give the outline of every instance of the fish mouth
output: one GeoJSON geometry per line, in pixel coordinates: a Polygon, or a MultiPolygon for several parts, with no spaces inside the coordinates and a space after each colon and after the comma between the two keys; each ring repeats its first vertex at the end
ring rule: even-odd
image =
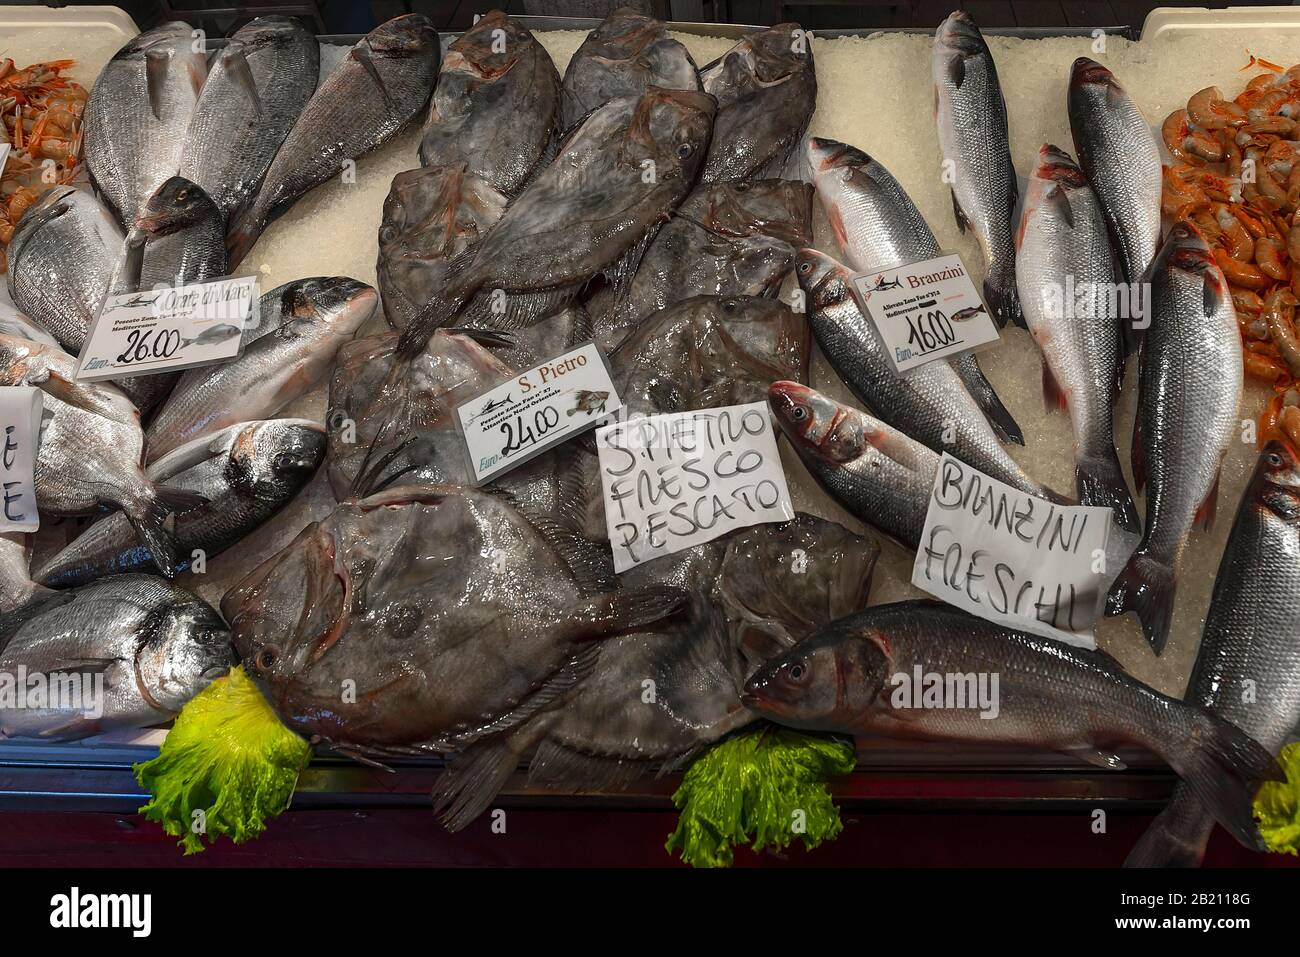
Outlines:
{"type": "Polygon", "coordinates": [[[1072,188],[1080,188],[1087,185],[1087,180],[1080,168],[1069,154],[1054,145],[1045,143],[1040,147],[1039,162],[1034,174],[1036,178],[1053,181],[1072,188]]]}
{"type": "Polygon", "coordinates": [[[817,137],[810,137],[808,143],[808,157],[813,172],[826,172],[834,169],[846,167],[865,166],[871,162],[871,157],[859,148],[832,139],[817,137]]]}

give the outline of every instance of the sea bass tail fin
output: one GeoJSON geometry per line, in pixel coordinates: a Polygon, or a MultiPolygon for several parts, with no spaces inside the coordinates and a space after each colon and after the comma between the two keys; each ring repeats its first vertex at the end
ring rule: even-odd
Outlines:
{"type": "Polygon", "coordinates": [[[1117,456],[1112,448],[1109,458],[1089,459],[1080,460],[1076,466],[1076,485],[1080,504],[1110,508],[1118,525],[1132,532],[1140,532],[1141,526],[1132,496],[1123,476],[1117,456]]]}
{"type": "Polygon", "coordinates": [[[1200,866],[1215,819],[1202,806],[1189,785],[1180,782],[1176,787],[1170,801],[1143,834],[1124,862],[1124,867],[1147,868],[1192,868],[1200,866]]]}
{"type": "Polygon", "coordinates": [[[169,579],[176,577],[176,545],[171,527],[173,510],[156,492],[152,491],[146,497],[124,506],[123,510],[163,576],[169,579]]]}
{"type": "Polygon", "coordinates": [[[1262,845],[1253,817],[1252,800],[1261,783],[1285,778],[1282,770],[1268,750],[1239,729],[1218,717],[1189,706],[1190,727],[1179,729],[1177,753],[1164,755],[1204,808],[1245,847],[1259,850],[1262,845]]]}
{"type": "Polygon", "coordinates": [[[1144,633],[1157,655],[1161,653],[1167,640],[1172,614],[1172,602],[1175,590],[1174,574],[1171,568],[1139,551],[1132,556],[1111,587],[1107,597],[1106,614],[1112,616],[1134,611],[1139,615],[1144,633]]]}
{"type": "Polygon", "coordinates": [[[952,365],[993,430],[1004,443],[1012,443],[1025,446],[1023,431],[1011,413],[1002,402],[991,382],[987,379],[973,354],[968,353],[952,359],[952,365]]]}
{"type": "Polygon", "coordinates": [[[988,276],[983,284],[984,298],[992,310],[999,329],[1009,322],[1021,328],[1028,328],[1023,313],[1015,278],[1014,259],[1009,259],[1005,264],[997,263],[990,267],[988,276]]]}

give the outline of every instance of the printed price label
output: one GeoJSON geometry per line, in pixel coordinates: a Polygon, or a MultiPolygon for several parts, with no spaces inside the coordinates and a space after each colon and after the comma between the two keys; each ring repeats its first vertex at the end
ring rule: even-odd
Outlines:
{"type": "Polygon", "coordinates": [[[879,335],[899,374],[940,358],[950,357],[998,340],[998,330],[958,254],[945,254],[931,259],[853,277],[859,302],[879,335]]]}
{"type": "Polygon", "coordinates": [[[622,407],[604,357],[592,341],[536,366],[456,408],[457,423],[465,441],[471,474],[478,485],[509,470],[548,449],[595,426],[622,407]]]}
{"type": "Polygon", "coordinates": [[[766,402],[639,418],[599,428],[596,436],[607,526],[617,572],[713,539],[736,528],[793,519],[794,514],[766,402]]]}
{"type": "Polygon", "coordinates": [[[3,494],[3,508],[0,512],[0,532],[33,531],[40,527],[35,491],[34,473],[43,413],[43,394],[40,389],[28,386],[0,387],[0,427],[3,431],[0,449],[0,484],[3,494]]]}
{"type": "Polygon", "coordinates": [[[232,359],[241,352],[243,332],[258,302],[257,277],[238,277],[191,285],[161,288],[109,297],[92,326],[78,358],[77,380],[97,380],[154,374],[232,359]]]}
{"type": "Polygon", "coordinates": [[[1057,504],[1025,493],[990,477],[945,452],[938,469],[913,570],[912,584],[941,600],[998,623],[1086,648],[1096,648],[1092,630],[1099,613],[1111,513],[1107,508],[1057,504]]]}

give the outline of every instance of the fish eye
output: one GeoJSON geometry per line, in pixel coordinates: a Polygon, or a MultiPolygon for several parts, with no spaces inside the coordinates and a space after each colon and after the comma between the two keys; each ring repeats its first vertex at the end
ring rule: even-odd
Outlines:
{"type": "Polygon", "coordinates": [[[795,406],[791,413],[791,417],[796,421],[802,421],[808,417],[808,412],[806,408],[802,406],[795,406]]]}
{"type": "Polygon", "coordinates": [[[807,275],[811,271],[812,265],[810,261],[806,260],[798,264],[798,270],[801,275],[807,275]]]}
{"type": "Polygon", "coordinates": [[[677,149],[678,158],[685,159],[692,155],[693,149],[692,145],[688,143],[681,143],[677,149]]]}
{"type": "Polygon", "coordinates": [[[278,660],[278,648],[271,646],[267,646],[258,653],[255,660],[256,667],[261,670],[268,670],[272,668],[278,660]]]}
{"type": "Polygon", "coordinates": [[[1276,468],[1282,466],[1283,462],[1282,458],[1277,452],[1269,452],[1266,457],[1266,461],[1269,466],[1276,468]]]}
{"type": "Polygon", "coordinates": [[[799,681],[805,676],[806,668],[803,662],[796,662],[791,665],[788,672],[791,679],[795,681],[799,681]]]}

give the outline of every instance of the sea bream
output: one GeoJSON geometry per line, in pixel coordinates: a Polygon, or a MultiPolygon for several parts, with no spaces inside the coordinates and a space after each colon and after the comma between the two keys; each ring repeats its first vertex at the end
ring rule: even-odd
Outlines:
{"type": "Polygon", "coordinates": [[[19,219],[9,247],[7,285],[12,300],[22,314],[72,352],[80,351],[90,326],[110,292],[117,291],[117,273],[123,257],[124,233],[106,209],[87,191],[70,186],[51,189],[19,219]]]}
{"type": "Polygon", "coordinates": [[[566,141],[558,156],[506,210],[497,224],[474,249],[441,292],[409,327],[401,349],[404,356],[415,355],[435,328],[446,323],[480,290],[502,290],[505,310],[496,320],[501,328],[523,327],[569,303],[594,276],[604,274],[620,288],[631,279],[645,247],[665,217],[686,196],[706,151],[717,103],[703,92],[650,89],[642,96],[618,98],[595,111],[566,141]]]}
{"type": "MultiPolygon", "coordinates": [[[[901,185],[881,163],[852,146],[813,136],[807,146],[807,162],[813,181],[846,264],[858,273],[872,273],[937,257],[943,254],[926,221],[901,185]]],[[[987,379],[972,351],[947,358],[1002,440],[1024,445],[1023,431],[987,379]]],[[[950,317],[953,322],[962,322],[983,311],[982,306],[960,311],[950,317]]]]}
{"type": "Polygon", "coordinates": [[[1111,508],[1116,523],[1131,531],[1139,531],[1140,522],[1118,460],[1113,437],[1113,415],[1123,368],[1121,319],[1114,310],[1116,277],[1105,219],[1085,176],[1071,158],[1054,146],[1043,145],[1030,183],[1018,235],[1016,276],[1025,320],[1042,353],[1044,398],[1050,408],[1064,408],[1070,415],[1075,441],[1076,482],[1080,504],[1111,508]]]}
{"type": "Polygon", "coordinates": [[[717,120],[707,159],[699,175],[702,184],[780,176],[803,137],[816,105],[817,81],[813,60],[811,35],[794,23],[784,23],[745,36],[720,58],[700,68],[700,78],[703,90],[718,100],[717,120]]]}
{"type": "Polygon", "coordinates": [[[559,131],[568,130],[591,111],[620,96],[641,95],[650,85],[668,89],[700,90],[696,65],[684,46],[671,36],[663,22],[628,8],[621,8],[610,14],[590,33],[570,59],[563,78],[559,118],[559,131]]]}
{"type": "MultiPolygon", "coordinates": [[[[147,469],[147,478],[163,486],[193,492],[205,501],[175,515],[174,535],[177,543],[175,574],[190,570],[198,552],[205,563],[247,535],[253,533],[306,485],[325,457],[326,433],[322,424],[297,419],[274,419],[235,424],[212,436],[200,437],[168,454],[147,469]]],[[[37,569],[33,577],[47,586],[62,588],[84,584],[111,574],[149,570],[150,556],[126,518],[112,513],[97,521],[37,569]]]]}
{"type": "Polygon", "coordinates": [[[1075,148],[1082,168],[1096,196],[1114,239],[1125,281],[1133,284],[1140,283],[1160,244],[1162,175],[1161,154],[1150,125],[1110,70],[1090,58],[1081,57],[1073,63],[1068,92],[1068,110],[1075,148]]]}
{"type": "Polygon", "coordinates": [[[469,174],[484,180],[501,193],[513,196],[523,189],[549,160],[560,102],[560,77],[549,54],[524,25],[497,9],[486,13],[450,44],[438,78],[419,151],[422,166],[466,164],[469,174]]]}
{"type": "Polygon", "coordinates": [[[798,382],[778,381],[769,386],[768,400],[777,423],[813,477],[826,492],[854,516],[884,532],[911,550],[919,544],[940,458],[934,451],[878,420],[798,382]]]}
{"type": "Polygon", "coordinates": [[[431,21],[420,13],[392,18],[365,35],[316,90],[284,140],[257,189],[229,218],[228,236],[229,266],[233,270],[240,264],[264,229],[309,191],[343,172],[345,165],[384,144],[409,123],[426,105],[436,81],[440,48],[438,37],[431,21]]]}
{"type": "Polygon", "coordinates": [[[866,736],[1015,746],[1066,753],[1103,768],[1123,769],[1114,749],[1137,745],[1162,757],[1234,836],[1249,848],[1257,844],[1250,802],[1260,782],[1281,778],[1281,770],[1267,750],[1225,720],[1162,694],[1128,676],[1110,656],[1011,629],[933,601],[908,601],[877,606],[835,622],[763,667],[746,685],[745,703],[772,721],[801,728],[866,736]]]}
{"type": "MultiPolygon", "coordinates": [[[[1243,730],[1270,752],[1276,754],[1300,722],[1300,606],[1295,599],[1300,592],[1300,453],[1286,441],[1270,443],[1263,451],[1241,502],[1221,560],[1197,657],[1184,700],[1209,711],[1243,730]]],[[[1125,863],[1129,866],[1197,866],[1202,858],[1215,820],[1191,787],[1179,783],[1169,803],[1144,834],[1125,863]]]]}
{"type": "Polygon", "coordinates": [[[208,71],[202,35],[185,22],[171,21],[135,36],[115,54],[96,79],[85,108],[83,153],[91,181],[122,227],[130,228],[147,198],[167,179],[178,172],[184,155],[185,139],[208,71]]]}
{"type": "Polygon", "coordinates": [[[214,366],[201,366],[186,370],[151,423],[145,435],[148,461],[150,465],[172,450],[200,436],[209,435],[235,423],[274,415],[296,398],[306,393],[330,371],[339,348],[351,339],[376,310],[378,296],[372,287],[346,277],[305,279],[279,291],[281,324],[249,341],[239,358],[214,366]]]}
{"type": "Polygon", "coordinates": [[[778,178],[702,185],[693,190],[654,237],[628,287],[621,293],[604,285],[588,301],[599,344],[608,351],[616,347],[655,311],[696,295],[723,296],[775,296],[793,267],[795,250],[812,243],[811,189],[808,184],[778,178]]]}
{"type": "MultiPolygon", "coordinates": [[[[111,576],[79,588],[45,594],[14,611],[0,615],[0,674],[44,676],[47,690],[62,689],[58,702],[46,697],[41,704],[0,704],[0,736],[71,740],[118,729],[141,728],[170,721],[192,697],[235,664],[229,630],[215,610],[192,593],[151,574],[111,576]]],[[[16,683],[10,690],[16,696],[25,690],[16,683]]]]}
{"type": "Polygon", "coordinates": [[[949,452],[988,475],[1033,495],[1061,499],[1029,477],[1003,448],[979,406],[953,367],[943,360],[932,361],[901,375],[896,371],[879,338],[860,310],[852,288],[852,271],[825,254],[806,248],[797,255],[796,275],[806,298],[809,324],[822,350],[841,378],[873,414],[937,452],[949,452]]]}
{"type": "Polygon", "coordinates": [[[1000,326],[1010,321],[1023,326],[1015,279],[1015,253],[1012,221],[1018,198],[1018,187],[1009,147],[1007,114],[993,58],[974,20],[964,11],[956,11],[938,27],[933,45],[932,62],[936,117],[941,154],[950,175],[954,212],[959,228],[973,231],[982,249],[986,271],[983,294],[1000,326]]]}
{"type": "Polygon", "coordinates": [[[43,391],[41,435],[35,466],[35,485],[38,510],[46,516],[76,516],[92,514],[104,508],[120,508],[133,525],[158,568],[170,576],[175,564],[175,543],[167,526],[172,512],[199,504],[203,499],[190,492],[158,486],[145,475],[142,465],[143,439],[138,411],[123,391],[108,383],[75,380],[76,358],[59,349],[27,340],[0,336],[0,386],[35,386],[43,391]]]}
{"type": "Polygon", "coordinates": [[[224,220],[255,192],[281,144],[316,89],[320,56],[318,40],[296,18],[271,16],[254,18],[235,32],[214,59],[186,133],[179,175],[200,186],[221,211],[224,220]]]}
{"type": "Polygon", "coordinates": [[[1139,489],[1147,488],[1143,539],[1108,593],[1106,613],[1112,616],[1135,610],[1157,655],[1163,650],[1169,630],[1181,557],[1194,524],[1209,526],[1213,519],[1221,465],[1229,443],[1237,438],[1243,371],[1241,341],[1230,291],[1206,241],[1193,226],[1180,222],[1173,226],[1150,269],[1152,317],[1150,327],[1144,331],[1140,365],[1138,408],[1133,440],[1133,473],[1139,489]]]}

